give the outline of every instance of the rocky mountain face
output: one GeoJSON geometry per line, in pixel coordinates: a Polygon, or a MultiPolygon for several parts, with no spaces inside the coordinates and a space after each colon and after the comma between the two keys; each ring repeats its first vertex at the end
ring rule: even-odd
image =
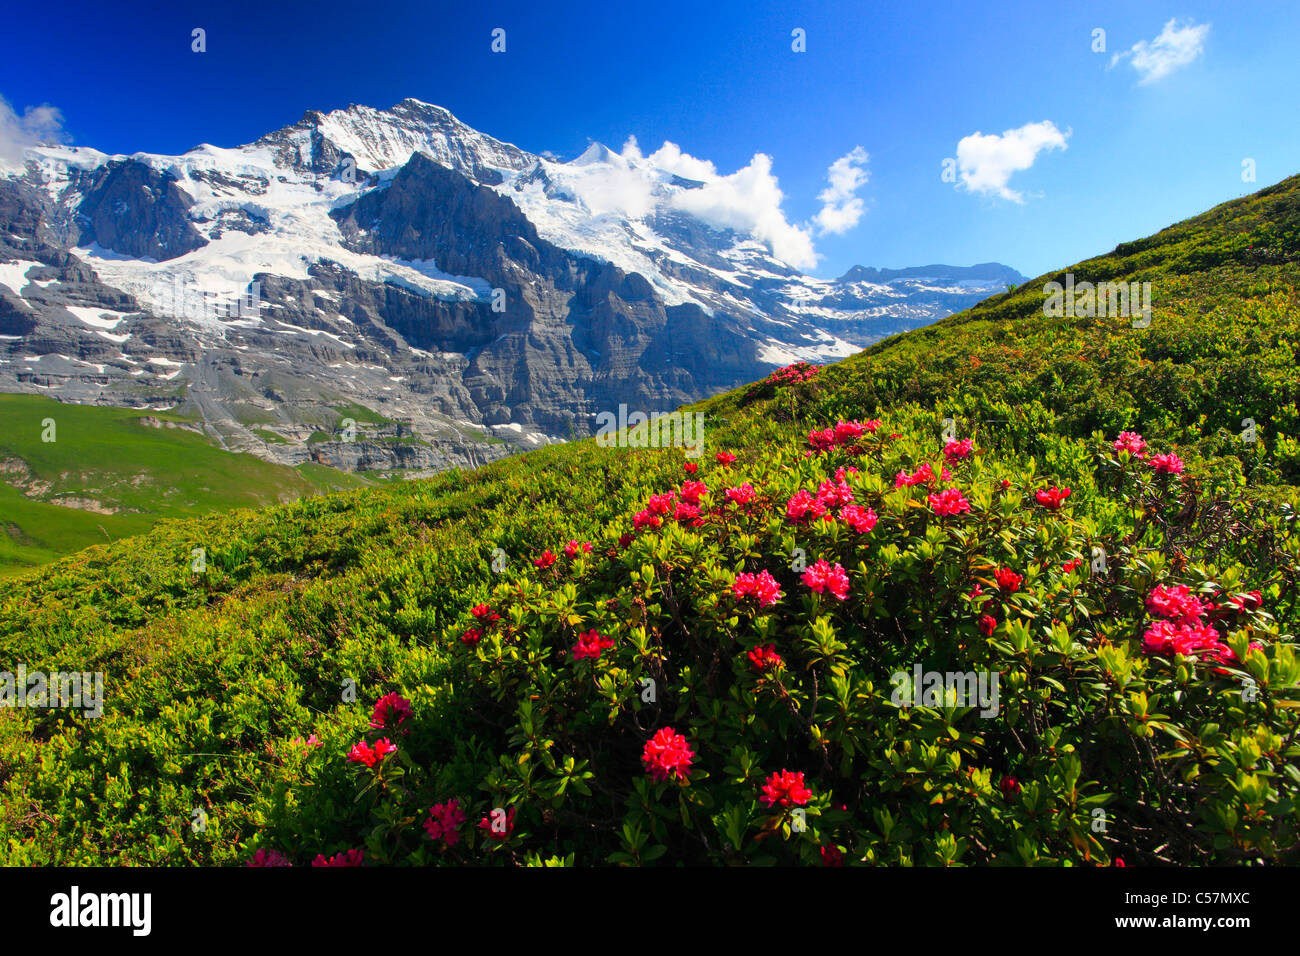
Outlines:
{"type": "Polygon", "coordinates": [[[408,99],[387,111],[357,106],[327,114],[309,112],[297,123],[235,150],[203,145],[181,156],[110,156],[87,149],[45,146],[30,151],[26,168],[0,178],[0,391],[41,392],[65,401],[181,410],[222,446],[290,464],[313,460],[351,470],[430,470],[473,465],[537,445],[592,433],[597,414],[623,404],[652,414],[742,384],[792,360],[825,361],[965,307],[1024,278],[1002,265],[884,270],[856,268],[836,281],[805,277],[752,238],[706,224],[668,201],[702,184],[654,168],[633,168],[663,201],[642,217],[612,215],[591,206],[592,177],[628,172],[629,160],[597,145],[570,163],[554,162],[478,133],[439,108],[408,99]]]}

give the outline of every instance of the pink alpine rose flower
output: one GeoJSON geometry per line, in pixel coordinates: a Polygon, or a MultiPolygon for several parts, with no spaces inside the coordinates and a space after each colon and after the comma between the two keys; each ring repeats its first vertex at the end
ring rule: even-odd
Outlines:
{"type": "Polygon", "coordinates": [[[943,453],[948,463],[952,464],[970,457],[973,452],[973,439],[964,439],[962,440],[950,440],[944,445],[943,453]]]}
{"type": "Polygon", "coordinates": [[[382,738],[370,746],[364,740],[354,745],[348,753],[347,761],[364,764],[367,768],[374,768],[387,756],[396,751],[397,747],[386,738],[382,738]]]}
{"type": "Polygon", "coordinates": [[[284,854],[277,850],[271,849],[258,849],[254,855],[244,866],[249,867],[289,867],[293,865],[284,854]]]}
{"type": "Polygon", "coordinates": [[[868,533],[877,525],[878,517],[871,507],[865,508],[855,504],[848,504],[841,510],[840,517],[851,529],[860,534],[868,533]]]}
{"type": "Polygon", "coordinates": [[[391,692],[379,699],[375,705],[370,723],[371,729],[392,729],[397,727],[412,715],[412,703],[395,692],[391,692]]]}
{"type": "Polygon", "coordinates": [[[784,662],[781,656],[775,651],[775,644],[769,644],[753,648],[748,652],[747,656],[751,666],[754,670],[761,673],[771,670],[775,670],[784,667],[784,662]]]}
{"type": "Polygon", "coordinates": [[[849,580],[845,569],[839,564],[830,565],[823,559],[805,570],[802,577],[803,583],[816,593],[828,592],[841,601],[847,599],[849,588],[849,580]]]}
{"type": "Polygon", "coordinates": [[[1184,469],[1184,463],[1174,452],[1152,456],[1148,462],[1157,474],[1181,474],[1184,469]]]}
{"type": "Polygon", "coordinates": [[[746,483],[739,486],[726,489],[724,495],[727,502],[742,506],[749,504],[753,499],[755,495],[755,490],[751,484],[746,483]]]}
{"type": "Polygon", "coordinates": [[[614,646],[614,641],[608,637],[600,634],[596,629],[592,629],[587,632],[579,635],[578,642],[573,649],[573,655],[575,660],[588,658],[597,659],[601,656],[602,651],[614,646]]]}
{"type": "Polygon", "coordinates": [[[758,600],[760,607],[769,607],[775,605],[783,595],[778,584],[768,571],[762,570],[758,574],[742,572],[738,575],[733,587],[733,595],[737,601],[749,596],[753,596],[758,600]]]}
{"type": "Polygon", "coordinates": [[[669,727],[663,727],[647,742],[643,750],[642,761],[647,771],[656,782],[663,782],[673,778],[680,782],[687,782],[694,753],[689,747],[687,739],[669,727]]]}
{"type": "Polygon", "coordinates": [[[937,494],[932,493],[928,495],[928,501],[935,514],[941,516],[951,516],[960,513],[970,513],[970,504],[959,489],[950,488],[942,491],[937,494]]]}
{"type": "Polygon", "coordinates": [[[1072,494],[1072,490],[1068,488],[1058,488],[1053,486],[1047,489],[1036,491],[1036,498],[1039,504],[1051,511],[1058,511],[1068,497],[1072,494]]]}
{"type": "Polygon", "coordinates": [[[1147,444],[1140,434],[1128,431],[1122,431],[1115,442],[1113,442],[1113,447],[1116,452],[1127,452],[1132,456],[1138,458],[1144,457],[1147,444]]]}
{"type": "Polygon", "coordinates": [[[339,853],[328,859],[322,854],[318,854],[311,864],[314,867],[359,867],[364,865],[364,851],[360,849],[351,849],[339,853]]]}
{"type": "Polygon", "coordinates": [[[806,805],[813,793],[805,785],[803,772],[783,771],[769,775],[762,789],[760,800],[767,808],[775,806],[783,808],[806,805]]]}

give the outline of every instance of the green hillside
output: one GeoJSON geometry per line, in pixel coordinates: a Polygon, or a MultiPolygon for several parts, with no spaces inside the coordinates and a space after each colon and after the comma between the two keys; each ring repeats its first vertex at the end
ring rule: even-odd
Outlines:
{"type": "Polygon", "coordinates": [[[1300,782],[1300,556],[1296,341],[1300,341],[1300,177],[1069,269],[1078,279],[1152,281],[1151,326],[1137,329],[1127,317],[1045,318],[1042,278],[932,327],[896,337],[796,384],[760,383],[694,406],[706,416],[706,454],[693,459],[677,449],[557,446],[433,479],[161,523],[137,537],[89,548],[17,578],[0,599],[0,658],[36,671],[103,671],[103,717],[51,706],[0,711],[0,855],[7,864],[219,864],[361,856],[367,864],[581,864],[1166,865],[1296,863],[1300,782]],[[968,689],[998,687],[998,698],[938,700],[923,693],[932,674],[968,689]]]}
{"type": "Polygon", "coordinates": [[[365,485],[364,479],[316,466],[295,469],[270,463],[250,455],[226,453],[197,432],[180,426],[192,424],[176,415],[119,408],[62,404],[41,396],[0,394],[0,529],[0,577],[93,545],[139,534],[164,517],[186,517],[239,507],[258,507],[333,490],[365,485]]]}

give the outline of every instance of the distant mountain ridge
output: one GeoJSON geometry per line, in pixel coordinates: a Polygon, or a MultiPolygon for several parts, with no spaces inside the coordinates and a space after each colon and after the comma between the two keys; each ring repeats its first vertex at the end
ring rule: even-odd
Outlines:
{"type": "Polygon", "coordinates": [[[519,449],[590,433],[597,414],[619,405],[663,411],[756,379],[788,361],[833,361],[888,335],[955,313],[1023,278],[997,263],[894,270],[856,267],[839,280],[810,278],[776,257],[764,243],[686,212],[682,199],[705,184],[596,144],[567,164],[538,156],[473,129],[442,108],[409,98],[386,110],[357,105],[326,113],[310,110],[297,122],[235,149],[201,145],[180,156],[111,156],[86,147],[37,147],[23,170],[0,178],[0,391],[39,392],[67,401],[165,409],[195,415],[219,445],[290,465],[310,461],[342,467],[429,470],[479,463],[519,449]],[[602,209],[599,186],[613,175],[643,184],[650,205],[635,216],[602,209]],[[374,422],[343,413],[353,405],[369,410],[374,422]],[[345,440],[348,418],[365,442],[345,440]]]}

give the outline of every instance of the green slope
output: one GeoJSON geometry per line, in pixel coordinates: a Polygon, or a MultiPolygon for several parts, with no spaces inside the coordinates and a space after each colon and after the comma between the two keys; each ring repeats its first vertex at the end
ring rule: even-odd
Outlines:
{"type": "Polygon", "coordinates": [[[794,387],[754,386],[699,404],[707,424],[702,525],[668,519],[620,544],[655,494],[685,491],[682,452],[573,443],[418,482],[159,524],[140,537],[93,547],[26,574],[0,598],[0,658],[37,669],[105,672],[105,717],[52,708],[14,711],[0,721],[0,852],[8,863],[241,864],[262,847],[297,863],[359,847],[369,863],[819,864],[828,856],[885,865],[1129,865],[1294,863],[1300,853],[1296,798],[1300,790],[1300,557],[1296,459],[1300,267],[1294,217],[1300,180],[1294,179],[1070,270],[1083,279],[1149,276],[1156,288],[1150,329],[1121,320],[1043,317],[1041,280],[932,327],[889,340],[794,387]],[[1154,588],[1184,586],[1218,603],[1216,632],[1244,662],[1213,664],[1141,648],[1158,615],[1146,601],[1154,588]],[[896,706],[891,677],[919,665],[929,671],[999,673],[1002,709],[990,720],[971,710],[896,706]],[[879,522],[861,534],[841,520],[800,524],[786,519],[787,502],[853,466],[845,482],[879,522]],[[941,516],[927,487],[896,487],[896,475],[942,465],[944,418],[977,448],[941,486],[961,491],[971,511],[941,516]],[[376,772],[346,758],[369,731],[374,702],[391,691],[412,701],[410,720],[382,732],[400,747],[376,772]],[[687,781],[654,782],[642,766],[648,740],[671,729],[694,751],[687,781]],[[1186,471],[1168,477],[1111,449],[1119,430],[1141,430],[1155,453],[1177,452],[1186,471]],[[851,448],[809,455],[808,431],[873,418],[883,425],[851,448]],[[784,595],[771,609],[733,596],[739,572],[773,574],[784,595]],[[454,846],[422,829],[430,808],[454,798],[467,813],[454,846]],[[810,792],[800,814],[762,800],[782,771],[801,773],[810,792]],[[794,562],[843,566],[847,598],[812,592],[794,562]],[[480,601],[502,616],[472,648],[461,639],[480,601]],[[770,643],[786,662],[781,672],[755,673],[747,654],[770,643]],[[614,640],[596,661],[573,658],[590,629],[614,640]],[[750,506],[721,505],[722,489],[750,483],[756,491],[750,506]],[[1071,488],[1059,512],[1038,504],[1038,490],[1071,488]],[[492,810],[510,808],[513,831],[492,838],[492,810]],[[594,542],[588,557],[564,556],[569,539],[594,542]],[[1242,417],[1255,419],[1255,442],[1241,441],[1242,417]],[[188,826],[197,806],[209,815],[203,833],[188,826]],[[561,556],[549,569],[533,565],[546,548],[561,556]],[[206,571],[192,571],[193,549],[206,550],[206,571]],[[1014,587],[998,585],[997,569],[1020,575],[1014,587]],[[739,456],[729,468],[712,458],[723,448],[739,456]]]}
{"type": "Polygon", "coordinates": [[[238,507],[257,507],[332,490],[363,485],[365,480],[326,468],[310,467],[295,469],[262,461],[251,455],[226,453],[200,434],[178,427],[152,427],[141,423],[147,417],[175,425],[190,424],[179,416],[128,409],[62,404],[41,396],[0,395],[0,529],[0,576],[96,544],[142,533],[160,518],[193,516],[238,507]]]}

